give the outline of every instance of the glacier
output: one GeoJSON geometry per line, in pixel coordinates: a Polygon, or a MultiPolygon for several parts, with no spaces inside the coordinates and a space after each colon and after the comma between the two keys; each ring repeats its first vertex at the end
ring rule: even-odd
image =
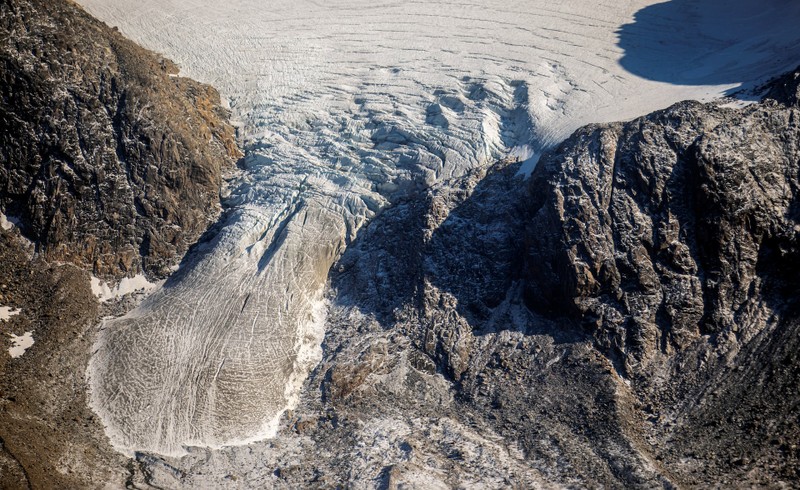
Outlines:
{"type": "Polygon", "coordinates": [[[127,316],[104,321],[88,370],[91,406],[101,416],[113,445],[122,452],[144,451],[179,457],[189,446],[218,447],[245,444],[275,435],[281,415],[295,404],[304,379],[320,357],[325,321],[324,291],[330,268],[366,222],[413,191],[447,181],[504,158],[520,159],[522,173],[531,172],[539,155],[587,123],[629,119],[684,99],[710,100],[737,93],[746,98],[747,89],[791,67],[800,52],[795,26],[800,6],[787,0],[762,2],[616,1],[571,0],[566,2],[488,0],[484,2],[329,0],[232,0],[224,3],[205,0],[78,0],[82,6],[135,41],[176,61],[185,75],[216,86],[231,107],[246,152],[241,173],[231,180],[225,195],[226,214],[210,240],[199,245],[180,269],[127,316]]]}

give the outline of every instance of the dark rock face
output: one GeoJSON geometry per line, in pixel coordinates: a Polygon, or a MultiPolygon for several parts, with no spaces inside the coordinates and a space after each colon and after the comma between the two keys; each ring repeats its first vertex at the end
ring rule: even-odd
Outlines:
{"type": "Polygon", "coordinates": [[[669,354],[687,347],[701,336],[731,331],[749,335],[757,334],[761,303],[778,310],[792,302],[798,264],[797,231],[798,148],[797,109],[766,103],[738,111],[691,103],[685,103],[628,124],[584,128],[543,162],[531,186],[544,194],[539,200],[529,230],[527,300],[530,307],[566,316],[590,331],[608,352],[624,356],[631,363],[643,361],[657,352],[669,354]]]}
{"type": "Polygon", "coordinates": [[[0,31],[4,33],[0,49],[0,209],[24,222],[24,231],[47,259],[73,263],[105,277],[118,277],[143,271],[163,276],[174,260],[205,230],[218,211],[221,171],[239,155],[227,117],[215,89],[174,75],[177,71],[172,63],[136,46],[68,1],[10,0],[0,3],[0,31]]]}
{"type": "Polygon", "coordinates": [[[791,107],[797,107],[800,102],[800,84],[797,83],[800,76],[800,66],[799,68],[780,77],[768,84],[768,89],[764,98],[768,101],[771,100],[780,104],[791,107]]]}
{"type": "MultiPolygon", "coordinates": [[[[626,432],[637,420],[623,416],[632,399],[619,393],[620,382],[608,360],[592,347],[591,338],[582,332],[564,329],[562,323],[528,309],[522,300],[529,192],[515,165],[502,161],[486,173],[479,172],[420,193],[382,213],[348,249],[331,278],[336,292],[326,340],[326,357],[309,382],[309,392],[321,391],[323,404],[313,410],[334,410],[342,427],[352,425],[355,421],[396,417],[412,426],[415,419],[434,426],[444,419],[454,425],[447,437],[431,436],[420,445],[413,433],[404,441],[414,449],[402,466],[421,465],[427,454],[451,451],[447,463],[431,463],[430,471],[441,470],[450,475],[441,482],[454,487],[465,481],[480,481],[489,486],[529,487],[556,482],[567,484],[660,485],[667,480],[649,467],[626,432]],[[487,446],[487,458],[501,458],[488,450],[491,441],[501,441],[499,449],[509,455],[502,479],[497,479],[496,469],[464,449],[474,436],[474,430],[487,446]],[[446,379],[452,391],[443,401],[439,384],[446,379]],[[404,381],[387,383],[393,377],[404,381]]],[[[332,437],[323,426],[303,433],[329,446],[332,437]]],[[[337,444],[335,452],[356,461],[364,457],[362,452],[337,444]]],[[[396,468],[397,482],[413,482],[413,472],[396,468]]],[[[301,417],[319,417],[314,411],[301,417]]]]}
{"type": "Polygon", "coordinates": [[[793,480],[798,474],[797,450],[788,440],[798,440],[798,372],[800,360],[786,353],[798,344],[798,274],[800,267],[800,139],[798,94],[798,71],[775,81],[763,102],[738,110],[686,102],[629,123],[585,127],[541,162],[531,183],[533,211],[527,230],[525,301],[531,309],[563,322],[565,328],[587,333],[623,376],[633,382],[633,393],[652,418],[653,448],[676,482],[698,484],[737,475],[754,485],[793,480]]]}
{"type": "Polygon", "coordinates": [[[0,465],[0,488],[85,488],[122,487],[131,476],[133,461],[112,450],[100,421],[87,405],[86,367],[102,316],[123,314],[136,303],[133,297],[100,306],[90,290],[88,270],[107,279],[143,272],[162,276],[218,215],[221,172],[230,167],[239,152],[217,92],[210,87],[174,75],[178,70],[168,61],[136,46],[67,0],[3,0],[0,5],[0,212],[19,219],[19,227],[0,229],[0,306],[16,308],[18,315],[0,321],[0,465]],[[29,332],[35,342],[19,359],[8,356],[9,334],[19,336],[29,332]]]}

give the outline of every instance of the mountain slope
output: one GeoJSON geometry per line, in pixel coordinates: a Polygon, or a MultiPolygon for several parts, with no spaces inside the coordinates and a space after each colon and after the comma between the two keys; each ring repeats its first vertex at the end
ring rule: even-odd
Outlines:
{"type": "Polygon", "coordinates": [[[143,272],[164,276],[176,257],[181,256],[218,214],[221,173],[239,153],[216,90],[178,76],[176,66],[134,45],[69,2],[7,0],[0,10],[0,28],[4,34],[0,48],[2,102],[0,113],[0,210],[23,221],[25,234],[36,243],[40,252],[50,259],[71,262],[110,278],[143,272]]]}
{"type": "Polygon", "coordinates": [[[632,382],[632,392],[646,411],[657,455],[678,474],[699,470],[709,476],[735,475],[758,485],[777,480],[790,481],[797,477],[797,452],[789,441],[798,440],[797,360],[789,353],[799,341],[797,308],[800,214],[798,187],[800,146],[798,94],[798,70],[776,80],[762,103],[738,110],[687,102],[630,123],[583,128],[542,163],[531,184],[534,214],[527,231],[526,300],[528,306],[591,336],[598,349],[611,359],[620,375],[632,382]]]}
{"type": "Polygon", "coordinates": [[[88,406],[85,370],[101,317],[121,314],[136,302],[131,299],[99,305],[90,288],[90,272],[110,280],[146,271],[149,276],[165,275],[219,214],[221,172],[231,168],[238,153],[226,110],[219,106],[219,96],[213,88],[176,76],[174,64],[138,47],[70,2],[59,0],[5,0],[0,3],[0,233],[0,306],[18,314],[0,317],[0,488],[99,488],[123,485],[129,474],[128,459],[112,450],[101,422],[88,406]],[[23,353],[10,356],[11,335],[22,336],[27,332],[34,344],[23,353]]]}

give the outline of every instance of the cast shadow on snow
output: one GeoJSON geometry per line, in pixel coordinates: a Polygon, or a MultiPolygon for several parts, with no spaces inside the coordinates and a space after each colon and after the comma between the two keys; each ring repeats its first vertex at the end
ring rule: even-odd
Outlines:
{"type": "Polygon", "coordinates": [[[633,23],[623,25],[617,32],[619,36],[618,46],[625,51],[620,65],[632,74],[651,80],[679,85],[715,85],[740,84],[728,91],[728,95],[736,95],[740,98],[754,98],[744,92],[756,89],[753,79],[754,73],[762,77],[795,65],[800,51],[795,33],[799,10],[795,2],[787,0],[768,0],[764,2],[753,2],[749,0],[711,0],[700,2],[693,0],[672,0],[643,8],[635,14],[633,23]]]}
{"type": "Polygon", "coordinates": [[[481,180],[470,194],[462,181],[418,192],[400,200],[371,221],[349,246],[330,274],[331,285],[338,293],[335,300],[338,305],[357,308],[361,313],[373,317],[385,328],[391,328],[407,311],[453,311],[471,327],[473,334],[478,336],[506,330],[518,331],[528,335],[548,335],[558,344],[578,342],[587,338],[584,332],[566,325],[567,320],[544,312],[530,311],[523,299],[526,246],[524,235],[529,212],[527,187],[518,175],[519,163],[498,166],[481,180]],[[431,223],[443,203],[452,199],[458,202],[441,224],[432,227],[431,223]],[[431,290],[439,290],[439,300],[431,290]],[[452,186],[455,191],[442,190],[452,186]],[[443,304],[429,304],[438,300],[443,304]]]}

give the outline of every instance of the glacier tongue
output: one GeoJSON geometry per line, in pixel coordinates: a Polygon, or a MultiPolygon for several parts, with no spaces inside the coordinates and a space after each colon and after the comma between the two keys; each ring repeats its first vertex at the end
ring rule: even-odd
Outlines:
{"type": "Polygon", "coordinates": [[[105,323],[89,368],[92,406],[102,416],[113,443],[122,451],[145,450],[167,455],[182,455],[184,447],[240,444],[271,436],[281,413],[290,406],[319,349],[324,312],[322,297],[328,271],[340,253],[366,221],[399,197],[508,155],[528,160],[528,170],[541,153],[586,123],[630,118],[686,98],[710,99],[737,87],[741,82],[778,73],[800,54],[792,29],[782,29],[800,10],[787,1],[755,18],[742,0],[739,11],[720,0],[707,1],[702,8],[678,5],[654,27],[632,24],[635,14],[657,2],[629,1],[512,2],[508,0],[469,3],[338,0],[329,1],[197,0],[79,0],[92,14],[118,27],[132,39],[177,61],[187,75],[219,87],[241,124],[246,151],[245,172],[233,185],[226,204],[230,211],[219,232],[180,271],[128,316],[105,323]],[[781,35],[777,39],[747,38],[745,34],[703,31],[715,8],[756,20],[781,35]],[[648,43],[648,36],[669,38],[672,32],[681,32],[680,48],[697,55],[688,65],[671,68],[669,80],[658,80],[658,56],[664,57],[664,43],[648,43]],[[700,67],[723,67],[726,77],[717,79],[703,71],[702,81],[693,74],[700,67]],[[748,54],[738,61],[733,52],[748,54]]]}
{"type": "MultiPolygon", "coordinates": [[[[167,455],[180,455],[186,445],[220,447],[264,438],[274,434],[276,418],[287,408],[287,402],[298,388],[297,372],[308,373],[321,340],[320,297],[329,270],[342,245],[352,210],[310,187],[276,197],[273,205],[243,206],[236,210],[211,243],[209,251],[179,272],[128,316],[108,322],[101,331],[89,369],[94,409],[102,416],[114,445],[124,451],[147,449],[167,455]]],[[[313,179],[307,179],[305,185],[313,186],[313,179]]]]}

